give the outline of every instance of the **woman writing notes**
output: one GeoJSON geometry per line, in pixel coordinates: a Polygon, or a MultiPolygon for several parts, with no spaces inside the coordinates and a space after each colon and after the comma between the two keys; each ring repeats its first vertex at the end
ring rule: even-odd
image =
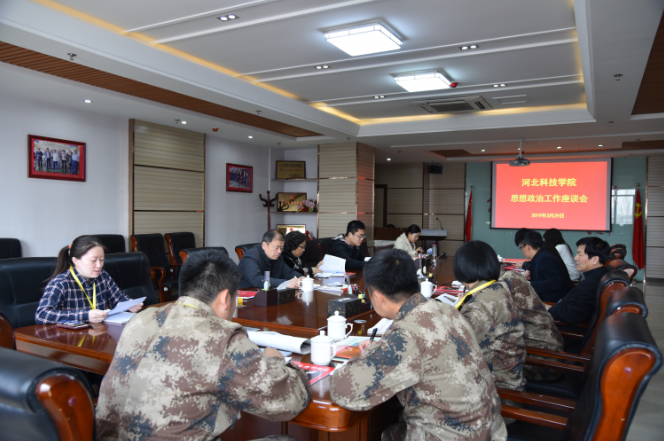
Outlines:
{"type": "Polygon", "coordinates": [[[416,257],[418,253],[422,253],[422,248],[415,245],[420,236],[421,230],[419,226],[412,224],[402,235],[397,238],[394,248],[399,249],[405,251],[412,257],[416,257]]]}
{"type": "MultiPolygon", "coordinates": [[[[71,245],[64,247],[59,253],[55,271],[44,291],[35,315],[36,323],[45,324],[72,321],[95,323],[101,323],[107,316],[106,308],[114,308],[119,302],[130,300],[118,287],[107,272],[103,270],[104,258],[104,251],[102,243],[95,236],[80,236],[73,241],[71,245]]],[[[139,304],[129,309],[130,312],[138,312],[144,304],[139,304]]]]}
{"type": "Polygon", "coordinates": [[[315,267],[305,267],[300,258],[304,253],[306,246],[306,239],[305,235],[297,231],[292,231],[285,236],[285,247],[282,253],[282,256],[286,265],[295,271],[305,276],[313,277],[314,274],[323,273],[319,268],[322,263],[322,261],[318,263],[315,267]]]}

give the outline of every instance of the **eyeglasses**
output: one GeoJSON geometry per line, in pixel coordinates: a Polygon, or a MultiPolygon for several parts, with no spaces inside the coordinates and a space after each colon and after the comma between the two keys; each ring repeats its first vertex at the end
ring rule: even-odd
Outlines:
{"type": "Polygon", "coordinates": [[[306,246],[304,246],[300,245],[299,247],[298,245],[298,249],[305,250],[306,248],[306,246]]]}
{"type": "Polygon", "coordinates": [[[362,235],[352,234],[355,236],[363,240],[366,238],[366,235],[362,235]]]}
{"type": "Polygon", "coordinates": [[[522,249],[524,246],[525,245],[520,245],[519,244],[518,249],[522,249]]]}

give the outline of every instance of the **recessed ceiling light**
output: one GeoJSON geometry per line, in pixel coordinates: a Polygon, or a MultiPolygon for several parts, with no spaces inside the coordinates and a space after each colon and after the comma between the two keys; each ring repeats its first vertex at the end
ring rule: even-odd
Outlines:
{"type": "Polygon", "coordinates": [[[402,41],[380,24],[376,22],[356,27],[348,27],[334,30],[325,34],[326,40],[351,56],[356,56],[382,52],[401,49],[402,41]]]}
{"type": "Polygon", "coordinates": [[[375,95],[377,96],[374,96],[374,99],[379,99],[379,96],[375,95]]]}
{"type": "Polygon", "coordinates": [[[249,134],[248,138],[251,139],[254,137],[250,135],[249,134]]]}
{"type": "Polygon", "coordinates": [[[237,16],[233,14],[229,14],[228,17],[228,18],[232,20],[237,18],[237,16]]]}
{"type": "Polygon", "coordinates": [[[222,21],[227,21],[228,19],[228,17],[226,16],[221,16],[218,18],[222,21]]]}
{"type": "Polygon", "coordinates": [[[323,69],[327,69],[330,67],[327,65],[323,65],[323,67],[322,65],[323,69]]]}
{"type": "Polygon", "coordinates": [[[500,86],[498,84],[494,84],[493,87],[496,88],[500,86]]]}
{"type": "Polygon", "coordinates": [[[187,123],[187,121],[181,121],[181,124],[186,125],[187,123]]]}
{"type": "Polygon", "coordinates": [[[224,21],[233,20],[239,18],[239,17],[233,14],[229,14],[225,16],[222,16],[218,17],[219,20],[224,21]]]}
{"type": "Polygon", "coordinates": [[[408,75],[399,76],[395,77],[396,83],[405,89],[410,92],[415,92],[450,88],[450,81],[439,72],[435,71],[433,72],[425,72],[408,75]]]}
{"type": "Polygon", "coordinates": [[[381,100],[383,97],[384,99],[384,95],[380,95],[381,100]]]}
{"type": "Polygon", "coordinates": [[[319,66],[314,67],[319,70],[322,69],[322,66],[318,65],[319,66]]]}
{"type": "Polygon", "coordinates": [[[92,100],[88,99],[85,99],[84,102],[85,103],[89,104],[92,103],[92,100]]]}
{"type": "Polygon", "coordinates": [[[558,146],[557,149],[562,149],[562,147],[560,146],[558,146]]]}
{"type": "Polygon", "coordinates": [[[459,48],[462,50],[468,50],[469,48],[469,46],[463,46],[459,48]]]}
{"type": "Polygon", "coordinates": [[[482,149],[481,152],[485,152],[485,149],[482,149]]]}
{"type": "Polygon", "coordinates": [[[391,158],[387,158],[387,161],[391,161],[391,158]]]}
{"type": "Polygon", "coordinates": [[[506,87],[506,84],[502,83],[501,82],[500,87],[506,87]]]}
{"type": "Polygon", "coordinates": [[[480,46],[474,44],[470,46],[470,49],[476,49],[480,46]]]}
{"type": "Polygon", "coordinates": [[[477,49],[479,46],[475,44],[471,44],[473,45],[465,45],[460,47],[460,50],[467,51],[465,50],[472,49],[477,49]]]}
{"type": "Polygon", "coordinates": [[[603,147],[603,144],[600,144],[597,146],[602,147],[603,147]]]}

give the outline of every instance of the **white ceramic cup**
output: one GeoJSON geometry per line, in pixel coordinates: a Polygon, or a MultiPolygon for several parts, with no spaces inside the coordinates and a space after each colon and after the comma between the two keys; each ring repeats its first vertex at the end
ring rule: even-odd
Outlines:
{"type": "Polygon", "coordinates": [[[430,281],[426,280],[421,283],[421,293],[426,299],[431,298],[432,295],[434,290],[437,286],[430,282],[430,281]]]}
{"type": "Polygon", "coordinates": [[[311,360],[313,364],[325,366],[330,364],[332,358],[336,352],[336,346],[332,344],[332,339],[328,336],[325,335],[325,331],[320,331],[320,335],[315,337],[311,338],[311,360]]]}
{"type": "Polygon", "coordinates": [[[330,338],[334,341],[339,341],[345,339],[352,332],[353,326],[352,324],[346,322],[346,317],[339,315],[339,311],[335,311],[335,315],[328,317],[328,334],[330,338]],[[345,331],[348,329],[348,332],[345,331]]]}
{"type": "Polygon", "coordinates": [[[304,291],[313,291],[314,289],[314,279],[308,277],[303,279],[298,282],[299,287],[304,291]]]}

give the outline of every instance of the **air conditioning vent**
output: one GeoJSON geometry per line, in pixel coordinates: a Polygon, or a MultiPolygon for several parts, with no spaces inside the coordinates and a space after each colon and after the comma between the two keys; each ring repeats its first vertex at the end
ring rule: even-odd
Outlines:
{"type": "Polygon", "coordinates": [[[412,102],[412,104],[432,114],[449,113],[455,113],[490,110],[491,106],[480,96],[470,96],[466,97],[460,97],[412,102]]]}

